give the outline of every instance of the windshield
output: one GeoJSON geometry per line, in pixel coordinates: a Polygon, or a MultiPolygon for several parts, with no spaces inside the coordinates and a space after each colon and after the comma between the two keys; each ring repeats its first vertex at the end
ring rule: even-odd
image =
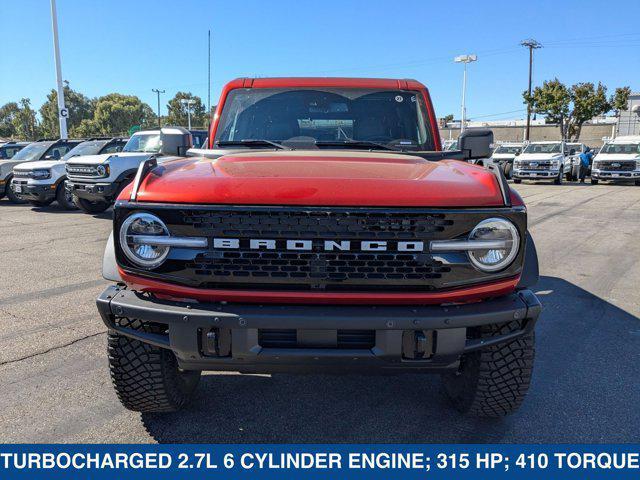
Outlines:
{"type": "Polygon", "coordinates": [[[122,150],[125,152],[136,152],[155,153],[159,153],[161,149],[161,144],[160,133],[154,133],[150,134],[137,134],[131,137],[122,150]]]}
{"type": "Polygon", "coordinates": [[[215,138],[215,143],[248,140],[267,140],[278,143],[313,144],[355,141],[366,142],[375,142],[385,145],[424,150],[434,150],[434,142],[426,125],[427,113],[422,95],[414,91],[337,88],[303,88],[283,89],[235,89],[230,92],[225,103],[215,138]]]}
{"type": "Polygon", "coordinates": [[[61,159],[65,161],[71,158],[77,156],[89,155],[93,155],[98,154],[104,145],[105,145],[106,141],[88,141],[79,144],[68,152],[61,159]]]}
{"type": "Polygon", "coordinates": [[[549,143],[541,144],[531,143],[523,149],[523,153],[549,154],[550,153],[561,153],[561,143],[549,143]]]}
{"type": "Polygon", "coordinates": [[[495,149],[494,153],[497,154],[511,154],[515,155],[521,151],[522,147],[518,146],[499,146],[495,149]]]}
{"type": "Polygon", "coordinates": [[[640,144],[617,144],[611,143],[603,146],[599,153],[608,154],[640,154],[640,144]]]}
{"type": "Polygon", "coordinates": [[[52,144],[52,142],[37,142],[29,145],[24,148],[17,153],[12,157],[12,160],[16,160],[29,161],[38,160],[48,149],[52,144]]]}

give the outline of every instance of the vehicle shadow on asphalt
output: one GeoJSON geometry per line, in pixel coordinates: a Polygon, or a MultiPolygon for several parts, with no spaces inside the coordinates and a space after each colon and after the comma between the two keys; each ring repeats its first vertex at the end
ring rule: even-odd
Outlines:
{"type": "Polygon", "coordinates": [[[591,442],[636,441],[640,432],[640,391],[637,387],[637,365],[640,348],[640,319],[579,287],[560,278],[542,277],[535,289],[545,307],[537,328],[537,355],[532,386],[524,405],[515,415],[502,419],[479,419],[463,415],[452,409],[443,392],[437,375],[366,376],[296,375],[207,375],[203,377],[196,397],[184,411],[168,415],[142,414],[142,422],[151,436],[160,443],[263,443],[267,442],[318,443],[416,443],[591,442]]]}

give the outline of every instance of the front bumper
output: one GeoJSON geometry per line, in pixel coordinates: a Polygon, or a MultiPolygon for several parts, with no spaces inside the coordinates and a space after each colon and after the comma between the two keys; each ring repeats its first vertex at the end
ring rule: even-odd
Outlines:
{"type": "Polygon", "coordinates": [[[608,171],[596,169],[592,169],[591,176],[592,178],[597,180],[620,181],[631,181],[640,180],[640,171],[608,171]]]}
{"type": "Polygon", "coordinates": [[[457,368],[461,354],[498,344],[508,342],[531,331],[541,311],[541,304],[533,292],[526,289],[501,297],[471,304],[444,306],[385,306],[269,305],[178,302],[158,299],[117,285],[108,287],[97,299],[97,306],[103,320],[109,329],[131,338],[171,350],[175,353],[181,368],[197,370],[223,370],[253,373],[331,370],[364,370],[371,372],[440,370],[457,368]],[[470,327],[510,322],[519,321],[522,328],[509,334],[481,339],[468,335],[470,327]],[[365,348],[347,348],[331,345],[332,334],[344,332],[371,332],[372,344],[365,348]],[[265,346],[264,331],[295,331],[293,343],[288,348],[265,346]],[[122,318],[134,319],[159,325],[162,334],[146,332],[125,327],[126,322],[115,321],[122,318]],[[426,345],[422,355],[415,355],[414,341],[419,338],[426,345]]]}
{"type": "Polygon", "coordinates": [[[67,180],[67,188],[71,193],[79,198],[85,199],[94,202],[94,201],[109,202],[113,201],[119,190],[118,185],[114,183],[104,183],[84,182],[73,180],[67,180]]]}
{"type": "Polygon", "coordinates": [[[29,184],[27,180],[21,180],[13,179],[11,183],[11,188],[16,195],[20,198],[26,200],[42,202],[46,202],[55,198],[56,190],[56,184],[29,184]]]}
{"type": "Polygon", "coordinates": [[[514,169],[512,174],[514,178],[523,179],[538,180],[543,179],[553,179],[559,175],[560,169],[550,170],[534,170],[514,169]]]}

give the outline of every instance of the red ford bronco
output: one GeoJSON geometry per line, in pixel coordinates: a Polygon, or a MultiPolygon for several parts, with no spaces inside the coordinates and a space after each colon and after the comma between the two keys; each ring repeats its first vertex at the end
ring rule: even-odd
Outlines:
{"type": "Polygon", "coordinates": [[[322,78],[235,79],[224,88],[210,131],[208,148],[158,166],[152,157],[141,164],[133,182],[122,192],[115,206],[113,232],[104,255],[103,276],[115,282],[97,298],[98,310],[109,329],[108,352],[112,379],[123,406],[135,411],[166,412],[181,408],[192,394],[203,370],[255,373],[284,372],[440,372],[447,393],[458,410],[482,416],[503,416],[518,409],[530,384],[534,356],[534,326],[542,307],[531,289],[539,277],[535,247],[527,229],[527,213],[522,200],[507,184],[499,169],[486,170],[463,160],[489,157],[492,132],[468,130],[459,138],[457,151],[443,152],[429,93],[420,82],[408,80],[322,78]]]}

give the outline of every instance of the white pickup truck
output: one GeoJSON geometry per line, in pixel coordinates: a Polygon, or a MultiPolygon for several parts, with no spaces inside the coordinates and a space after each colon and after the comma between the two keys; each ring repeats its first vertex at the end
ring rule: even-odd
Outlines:
{"type": "Polygon", "coordinates": [[[493,152],[491,157],[486,161],[486,166],[493,164],[500,168],[508,179],[512,178],[513,164],[515,159],[522,151],[523,147],[523,143],[503,143],[498,145],[497,145],[493,152]]]}
{"type": "Polygon", "coordinates": [[[72,158],[66,162],[67,186],[75,204],[84,212],[93,214],[100,213],[108,209],[120,193],[134,178],[141,163],[153,159],[160,163],[186,154],[187,150],[192,147],[192,137],[189,131],[180,127],[164,127],[161,129],[140,131],[133,134],[121,152],[72,158]]]}
{"type": "Polygon", "coordinates": [[[640,136],[619,136],[605,144],[593,160],[591,176],[591,183],[596,184],[600,181],[629,182],[633,181],[636,186],[640,186],[640,136]]]}
{"type": "Polygon", "coordinates": [[[526,145],[521,153],[514,161],[513,178],[515,183],[519,183],[523,180],[552,180],[556,184],[560,184],[565,180],[573,180],[573,162],[586,148],[582,143],[570,143],[563,141],[545,141],[543,142],[532,142],[526,145]]]}

